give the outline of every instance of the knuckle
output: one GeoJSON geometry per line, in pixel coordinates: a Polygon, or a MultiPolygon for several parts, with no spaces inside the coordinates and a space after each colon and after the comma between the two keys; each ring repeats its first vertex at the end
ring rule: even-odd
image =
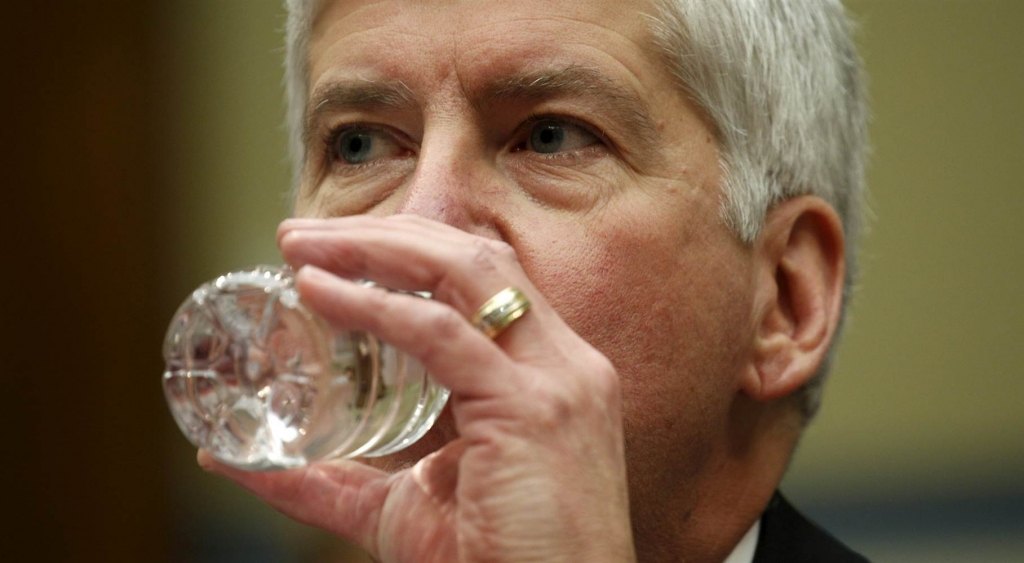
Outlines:
{"type": "Polygon", "coordinates": [[[606,428],[610,420],[613,424],[622,414],[622,401],[619,377],[612,363],[600,352],[588,346],[575,349],[571,362],[555,361],[559,367],[549,364],[535,367],[525,374],[523,380],[530,382],[519,391],[528,399],[520,403],[521,413],[518,417],[529,435],[541,440],[547,440],[557,436],[566,437],[578,433],[581,428],[606,428]]]}
{"type": "Polygon", "coordinates": [[[594,391],[602,402],[608,403],[612,402],[616,402],[620,400],[620,380],[613,364],[602,354],[595,352],[594,357],[590,362],[590,366],[591,379],[594,391]]]}
{"type": "Polygon", "coordinates": [[[389,298],[393,295],[390,291],[384,287],[372,282],[357,282],[357,285],[365,290],[365,296],[361,297],[371,306],[375,308],[383,308],[389,306],[389,298]]]}
{"type": "Polygon", "coordinates": [[[505,263],[513,263],[517,262],[516,253],[512,246],[503,241],[483,238],[476,238],[473,243],[471,261],[474,266],[492,269],[496,268],[498,264],[505,263]]]}
{"type": "Polygon", "coordinates": [[[429,340],[442,341],[453,339],[465,328],[466,321],[454,310],[448,307],[440,306],[432,309],[427,321],[427,327],[431,330],[432,336],[429,340]]]}
{"type": "Polygon", "coordinates": [[[369,310],[378,312],[379,314],[369,316],[368,318],[374,325],[370,330],[379,330],[379,324],[382,320],[391,317],[390,313],[394,305],[392,296],[386,289],[376,286],[367,286],[368,291],[363,295],[364,304],[369,310]]]}
{"type": "Polygon", "coordinates": [[[460,294],[460,284],[462,280],[450,270],[445,272],[433,283],[433,298],[438,301],[457,305],[458,301],[455,297],[460,294]]]}
{"type": "Polygon", "coordinates": [[[533,421],[542,432],[546,432],[562,428],[573,419],[573,414],[577,409],[577,400],[564,390],[550,389],[537,397],[534,403],[533,413],[531,417],[533,421]]]}
{"type": "Polygon", "coordinates": [[[564,427],[575,419],[581,417],[586,418],[611,411],[617,412],[621,405],[620,379],[614,366],[602,353],[588,346],[573,355],[572,366],[561,377],[555,378],[540,376],[536,379],[537,385],[529,392],[535,399],[532,406],[531,418],[541,431],[553,431],[564,427]]]}
{"type": "Polygon", "coordinates": [[[444,345],[458,337],[460,332],[464,330],[466,321],[454,310],[445,306],[432,307],[431,312],[427,314],[423,327],[429,332],[430,337],[419,340],[422,346],[414,355],[427,364],[433,363],[439,354],[447,353],[444,345]]]}

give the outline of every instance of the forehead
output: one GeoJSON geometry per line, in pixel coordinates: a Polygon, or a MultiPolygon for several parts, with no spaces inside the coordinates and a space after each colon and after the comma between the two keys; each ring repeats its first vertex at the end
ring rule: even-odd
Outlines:
{"type": "Polygon", "coordinates": [[[614,73],[631,82],[642,83],[651,72],[658,71],[646,16],[651,7],[646,0],[581,0],[572,2],[487,0],[450,1],[394,0],[373,1],[327,0],[316,19],[310,43],[310,88],[315,88],[318,82],[340,77],[379,80],[400,80],[412,86],[428,86],[457,74],[462,87],[472,87],[474,81],[487,81],[535,67],[587,66],[614,73]]]}

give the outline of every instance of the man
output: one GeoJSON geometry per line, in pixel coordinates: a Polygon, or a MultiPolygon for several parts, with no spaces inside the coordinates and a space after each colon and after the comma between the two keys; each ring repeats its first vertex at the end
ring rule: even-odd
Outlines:
{"type": "Polygon", "coordinates": [[[422,360],[438,381],[453,390],[448,409],[431,433],[409,450],[373,463],[332,462],[266,475],[231,470],[200,454],[201,464],[236,481],[286,514],[355,541],[381,561],[860,561],[858,557],[799,517],[775,492],[804,426],[814,413],[852,270],[861,189],[865,113],[858,64],[841,4],[824,0],[725,1],[590,0],[574,2],[291,0],[288,40],[290,113],[298,171],[295,214],[277,233],[284,259],[297,268],[303,299],[337,327],[371,331],[422,360]],[[520,288],[533,307],[492,339],[468,320],[507,286],[520,288]],[[433,302],[359,286],[351,279],[372,279],[387,287],[431,291],[433,302]]]}

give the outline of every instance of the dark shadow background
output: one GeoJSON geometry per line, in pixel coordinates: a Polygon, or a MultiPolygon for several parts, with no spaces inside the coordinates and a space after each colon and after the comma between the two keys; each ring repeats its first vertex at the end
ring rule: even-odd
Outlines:
{"type": "MultiPolygon", "coordinates": [[[[174,426],[159,390],[160,345],[167,320],[187,291],[223,270],[277,260],[272,233],[285,214],[288,179],[280,85],[283,12],[277,0],[68,1],[8,3],[4,11],[3,148],[5,264],[2,290],[3,427],[12,439],[0,475],[7,490],[0,553],[5,561],[356,561],[339,541],[292,523],[231,486],[197,470],[193,452],[174,426]]],[[[1024,4],[1016,0],[856,0],[848,3],[863,25],[859,40],[872,80],[874,162],[869,174],[876,223],[864,246],[864,277],[850,329],[819,420],[809,429],[783,487],[796,503],[876,561],[1019,561],[1024,549],[1024,298],[1024,191],[1021,187],[1024,148],[1024,4]]]]}
{"type": "Polygon", "coordinates": [[[154,67],[154,9],[146,2],[116,0],[104,2],[10,2],[4,6],[3,139],[5,261],[2,292],[3,428],[12,440],[3,464],[4,503],[3,559],[10,561],[141,561],[166,552],[172,528],[162,481],[166,438],[162,398],[154,377],[161,368],[157,353],[164,316],[157,300],[163,248],[158,229],[162,199],[170,187],[162,181],[157,103],[158,69],[154,67]]]}

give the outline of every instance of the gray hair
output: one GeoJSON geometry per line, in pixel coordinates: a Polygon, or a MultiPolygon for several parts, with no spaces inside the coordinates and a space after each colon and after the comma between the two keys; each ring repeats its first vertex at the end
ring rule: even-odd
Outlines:
{"type": "MultiPolygon", "coordinates": [[[[770,206],[799,195],[817,195],[830,204],[841,218],[847,246],[841,330],[857,273],[856,250],[862,224],[865,161],[867,150],[865,81],[852,37],[852,25],[840,0],[658,0],[651,21],[656,42],[668,59],[679,85],[715,127],[724,172],[721,217],[747,244],[756,240],[770,206]]],[[[805,419],[809,421],[820,408],[823,385],[834,358],[838,334],[820,368],[799,394],[805,419]]]]}
{"type": "MultiPolygon", "coordinates": [[[[865,163],[867,151],[865,82],[852,37],[852,24],[839,0],[654,0],[655,9],[649,17],[655,41],[682,89],[715,129],[724,174],[721,211],[723,220],[747,244],[754,242],[772,205],[799,195],[817,195],[829,203],[841,217],[847,248],[841,331],[857,271],[856,251],[862,220],[865,163]]],[[[288,10],[286,66],[287,115],[296,186],[305,160],[304,116],[309,84],[308,53],[310,33],[322,0],[284,0],[288,10]]],[[[837,336],[817,373],[798,394],[805,420],[810,420],[820,407],[823,384],[835,355],[837,336]]]]}
{"type": "Polygon", "coordinates": [[[289,152],[292,164],[293,191],[297,192],[306,158],[306,142],[305,119],[310,77],[309,64],[309,44],[314,22],[323,4],[323,0],[284,0],[287,13],[285,67],[286,121],[289,137],[289,152]]]}

